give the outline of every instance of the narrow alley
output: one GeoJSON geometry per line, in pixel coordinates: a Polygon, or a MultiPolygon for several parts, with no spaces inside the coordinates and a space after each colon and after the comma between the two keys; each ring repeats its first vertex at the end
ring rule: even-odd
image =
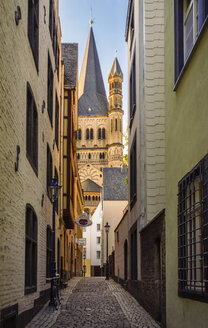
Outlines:
{"type": "Polygon", "coordinates": [[[68,282],[68,287],[64,290],[61,291],[61,305],[58,310],[49,307],[47,303],[44,307],[33,319],[27,326],[27,328],[47,328],[51,327],[56,328],[63,328],[67,327],[74,328],[85,327],[94,328],[98,327],[121,328],[139,327],[144,328],[155,328],[159,326],[131,295],[122,287],[113,280],[106,281],[104,277],[97,277],[85,278],[75,277],[68,282]]]}

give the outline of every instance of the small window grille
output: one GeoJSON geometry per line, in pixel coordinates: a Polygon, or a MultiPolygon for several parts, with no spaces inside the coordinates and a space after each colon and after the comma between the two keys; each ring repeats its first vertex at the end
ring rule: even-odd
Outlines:
{"type": "Polygon", "coordinates": [[[182,296],[196,299],[200,299],[208,302],[208,155],[200,161],[193,170],[186,175],[178,184],[178,286],[179,296],[182,296]]]}

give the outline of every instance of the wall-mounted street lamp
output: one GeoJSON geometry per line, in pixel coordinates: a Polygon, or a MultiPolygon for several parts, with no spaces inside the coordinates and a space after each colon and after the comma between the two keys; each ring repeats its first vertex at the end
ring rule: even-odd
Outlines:
{"type": "Polygon", "coordinates": [[[106,232],[106,280],[109,280],[109,268],[108,253],[108,234],[110,229],[110,225],[108,223],[108,221],[104,227],[106,232]]]}
{"type": "Polygon", "coordinates": [[[49,305],[55,306],[55,302],[54,298],[55,294],[54,287],[54,280],[56,276],[56,271],[55,252],[55,204],[59,194],[61,187],[62,186],[59,186],[56,178],[53,178],[52,181],[51,185],[48,187],[49,197],[51,200],[53,204],[53,212],[52,231],[52,255],[51,274],[51,290],[50,301],[49,305]]]}

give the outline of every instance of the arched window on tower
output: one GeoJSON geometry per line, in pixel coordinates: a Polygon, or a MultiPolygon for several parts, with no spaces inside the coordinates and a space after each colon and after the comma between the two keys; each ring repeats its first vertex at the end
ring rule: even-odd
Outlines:
{"type": "Polygon", "coordinates": [[[81,140],[81,129],[78,129],[78,139],[81,140]]]}
{"type": "Polygon", "coordinates": [[[91,127],[90,132],[90,139],[93,140],[93,129],[91,127]]]}
{"type": "Polygon", "coordinates": [[[98,139],[101,139],[101,128],[99,128],[98,131],[98,139]]]}
{"type": "Polygon", "coordinates": [[[118,122],[116,118],[115,120],[115,131],[117,131],[118,126],[118,122]]]}
{"type": "Polygon", "coordinates": [[[87,127],[86,132],[86,140],[89,140],[89,129],[87,127]]]}
{"type": "Polygon", "coordinates": [[[78,152],[77,154],[77,158],[79,161],[80,157],[80,154],[78,152]]]}
{"type": "Polygon", "coordinates": [[[89,152],[88,157],[90,160],[91,158],[91,154],[89,152]]]}
{"type": "Polygon", "coordinates": [[[91,200],[91,196],[89,194],[88,199],[90,202],[91,200]]]}
{"type": "Polygon", "coordinates": [[[105,139],[106,137],[105,128],[102,128],[102,139],[105,139]]]}

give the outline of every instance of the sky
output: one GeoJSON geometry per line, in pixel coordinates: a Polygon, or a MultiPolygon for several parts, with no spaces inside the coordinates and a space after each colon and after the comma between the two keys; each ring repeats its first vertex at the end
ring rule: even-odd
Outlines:
{"type": "Polygon", "coordinates": [[[62,43],[78,43],[78,50],[79,56],[78,63],[80,72],[86,45],[90,28],[89,22],[92,9],[92,17],[94,21],[93,29],[104,82],[107,96],[108,98],[108,75],[110,71],[117,51],[117,57],[121,67],[124,76],[123,89],[123,99],[124,121],[124,132],[127,125],[127,67],[128,63],[127,56],[127,45],[125,41],[125,33],[127,9],[128,5],[128,0],[59,0],[59,13],[61,25],[62,39],[62,43]]]}

